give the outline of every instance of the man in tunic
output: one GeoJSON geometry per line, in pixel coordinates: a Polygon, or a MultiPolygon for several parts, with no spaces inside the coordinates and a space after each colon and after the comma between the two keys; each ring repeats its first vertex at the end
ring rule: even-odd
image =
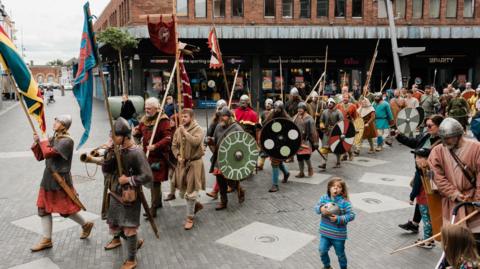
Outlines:
{"type": "Polygon", "coordinates": [[[199,192],[205,189],[205,171],[202,158],[204,155],[204,149],[203,144],[204,132],[201,126],[195,121],[193,109],[186,109],[182,110],[181,117],[182,123],[175,132],[172,143],[172,151],[177,160],[177,165],[175,171],[175,187],[179,189],[180,193],[186,200],[187,215],[184,227],[185,231],[193,228],[194,222],[194,217],[197,212],[203,208],[203,205],[197,201],[199,192]]]}
{"type": "MultiPolygon", "coordinates": [[[[452,210],[458,203],[472,201],[480,201],[479,173],[480,167],[480,143],[474,140],[463,138],[464,130],[462,125],[456,120],[452,118],[447,118],[440,124],[439,133],[442,143],[433,148],[428,159],[428,164],[434,175],[433,179],[442,197],[442,205],[443,225],[448,225],[450,221],[452,210]]],[[[478,240],[480,237],[480,215],[476,215],[467,222],[468,227],[478,240]]],[[[461,207],[458,212],[457,219],[458,220],[468,215],[466,207],[461,207]]]]}
{"type": "Polygon", "coordinates": [[[431,86],[427,85],[426,87],[425,85],[425,93],[421,98],[420,105],[423,109],[425,114],[425,118],[429,117],[436,113],[436,112],[439,108],[440,104],[439,99],[438,97],[434,95],[433,90],[431,86]]]}
{"type": "Polygon", "coordinates": [[[467,101],[458,94],[460,93],[455,92],[454,96],[449,102],[447,108],[447,116],[456,119],[463,127],[465,131],[468,124],[469,107],[467,101]]]}
{"type": "MultiPolygon", "coordinates": [[[[389,104],[383,100],[382,92],[375,93],[375,102],[373,106],[375,110],[375,125],[378,131],[376,151],[382,151],[384,143],[384,138],[385,132],[388,136],[390,134],[389,132],[390,124],[393,120],[393,115],[390,108],[389,104]]],[[[390,137],[387,137],[388,140],[391,140],[390,137]]]]}
{"type": "Polygon", "coordinates": [[[228,186],[232,187],[233,189],[237,189],[237,192],[239,203],[243,203],[245,199],[245,190],[240,186],[240,182],[231,180],[226,178],[222,173],[219,168],[218,164],[217,155],[221,141],[226,137],[229,133],[237,131],[243,131],[242,127],[233,119],[231,110],[227,107],[223,107],[219,113],[220,117],[220,123],[216,127],[212,138],[209,139],[209,145],[214,146],[214,157],[212,161],[214,164],[214,168],[213,173],[216,177],[217,183],[219,186],[220,196],[221,200],[218,204],[215,209],[218,210],[223,210],[227,208],[228,201],[227,192],[228,186]]]}
{"type": "Polygon", "coordinates": [[[373,138],[377,138],[377,132],[375,124],[375,110],[367,98],[360,99],[361,107],[357,111],[360,117],[362,117],[364,124],[364,131],[361,139],[355,139],[355,149],[354,154],[359,156],[362,142],[365,139],[367,139],[370,146],[368,153],[372,155],[375,151],[374,147],[373,138]]]}
{"type": "Polygon", "coordinates": [[[240,98],[240,107],[236,108],[234,112],[234,116],[236,121],[242,126],[245,131],[254,137],[256,136],[255,129],[256,131],[256,125],[258,121],[258,116],[256,112],[251,108],[250,102],[250,98],[246,95],[242,95],[240,98]]]}
{"type": "MultiPolygon", "coordinates": [[[[336,101],[330,97],[327,101],[327,108],[329,109],[324,110],[321,116],[320,121],[320,129],[322,133],[322,137],[321,142],[322,142],[322,146],[320,150],[325,158],[323,164],[318,166],[324,171],[326,170],[327,161],[328,159],[328,155],[331,151],[328,142],[330,138],[333,129],[337,123],[344,120],[344,117],[341,111],[337,109],[336,101]]],[[[336,154],[336,165],[333,167],[337,168],[340,167],[340,155],[336,154]]]]}
{"type": "Polygon", "coordinates": [[[170,121],[167,115],[163,113],[159,114],[160,104],[158,99],[154,97],[150,97],[145,102],[145,114],[142,118],[139,125],[133,129],[133,134],[136,138],[141,139],[144,152],[150,151],[148,161],[150,164],[154,177],[151,189],[151,211],[153,217],[156,217],[157,209],[162,207],[162,201],[161,182],[168,180],[168,159],[171,146],[171,139],[172,135],[170,125],[170,121]],[[155,134],[153,132],[154,126],[158,116],[160,119],[155,134]],[[153,142],[151,146],[149,144],[152,136],[154,136],[153,142]]]}
{"type": "Polygon", "coordinates": [[[307,112],[307,107],[304,102],[300,102],[297,109],[298,113],[294,116],[293,121],[299,129],[301,134],[301,144],[300,148],[297,153],[297,158],[299,166],[299,173],[294,177],[301,178],[305,177],[304,170],[305,162],[307,163],[308,171],[308,178],[314,175],[312,164],[310,158],[313,151],[314,150],[318,149],[318,135],[315,128],[314,119],[307,112]]]}
{"type": "Polygon", "coordinates": [[[419,105],[419,100],[413,96],[413,91],[414,90],[410,89],[408,91],[407,89],[405,103],[407,108],[412,108],[414,109],[418,107],[419,105]]]}
{"type": "Polygon", "coordinates": [[[110,188],[110,192],[111,198],[107,218],[107,223],[113,238],[105,247],[105,250],[109,250],[119,247],[121,244],[120,237],[125,238],[127,245],[127,259],[120,269],[130,269],[135,268],[137,264],[136,255],[137,250],[143,245],[143,240],[137,238],[138,228],[140,225],[141,201],[137,194],[140,187],[152,181],[153,176],[152,171],[144,153],[140,147],[136,145],[131,136],[131,129],[127,121],[120,117],[114,123],[115,136],[112,137],[114,144],[120,147],[120,163],[122,167],[118,167],[118,162],[112,148],[106,155],[102,168],[103,171],[112,175],[112,182],[110,188]],[[119,171],[123,173],[119,177],[119,171]]]}
{"type": "MultiPolygon", "coordinates": [[[[357,109],[356,105],[352,102],[350,101],[352,100],[350,95],[348,92],[343,94],[342,99],[342,103],[341,103],[337,105],[337,109],[342,113],[344,120],[348,120],[353,124],[357,118],[358,116],[357,109]]],[[[352,147],[348,153],[349,160],[353,160],[353,156],[352,147]]],[[[344,155],[343,160],[346,160],[347,156],[348,155],[344,155]]]]}
{"type": "Polygon", "coordinates": [[[301,101],[301,99],[297,88],[293,87],[290,91],[289,98],[285,105],[285,108],[290,117],[292,117],[297,114],[297,109],[298,105],[301,101]]]}
{"type": "Polygon", "coordinates": [[[93,222],[86,222],[83,217],[79,214],[80,208],[67,194],[63,188],[55,180],[54,176],[59,176],[65,181],[70,189],[75,193],[71,176],[71,165],[74,146],[74,142],[67,131],[71,125],[71,115],[61,115],[56,117],[53,127],[54,132],[54,136],[47,140],[41,140],[37,134],[34,134],[34,143],[31,148],[34,154],[35,158],[39,161],[45,160],[45,167],[37,199],[38,214],[41,219],[42,231],[43,238],[39,243],[31,248],[32,253],[53,247],[52,236],[53,223],[52,220],[52,213],[57,213],[66,218],[67,217],[81,225],[82,231],[80,239],[85,239],[89,236],[94,225],[93,222]]]}
{"type": "Polygon", "coordinates": [[[390,107],[393,115],[394,121],[395,122],[396,122],[397,116],[400,111],[406,106],[405,101],[403,97],[401,97],[401,93],[398,89],[394,91],[394,96],[390,101],[390,107]]]}

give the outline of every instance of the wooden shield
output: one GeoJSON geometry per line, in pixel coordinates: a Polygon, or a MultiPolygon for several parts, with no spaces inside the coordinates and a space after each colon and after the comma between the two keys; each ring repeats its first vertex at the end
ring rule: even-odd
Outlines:
{"type": "Polygon", "coordinates": [[[398,130],[403,134],[407,134],[407,135],[416,131],[416,129],[420,123],[420,115],[417,110],[418,109],[410,108],[404,108],[399,113],[398,112],[396,125],[398,130]]]}
{"type": "Polygon", "coordinates": [[[266,123],[262,130],[260,137],[260,144],[262,148],[267,154],[267,155],[276,159],[283,160],[287,159],[293,156],[299,150],[301,143],[301,134],[298,128],[291,120],[284,118],[276,118],[266,123]]]}
{"type": "Polygon", "coordinates": [[[225,136],[220,143],[217,157],[219,168],[224,176],[228,179],[235,180],[241,180],[247,178],[255,169],[257,159],[259,154],[256,141],[251,135],[243,131],[235,131],[237,132],[232,132],[225,136]]]}
{"type": "Polygon", "coordinates": [[[471,89],[469,90],[465,90],[465,91],[461,93],[461,97],[465,99],[465,100],[469,100],[474,94],[475,96],[475,90],[471,89]]]}
{"type": "Polygon", "coordinates": [[[328,143],[332,152],[336,154],[342,154],[349,151],[354,143],[354,138],[356,133],[354,125],[350,120],[345,120],[337,123],[332,130],[330,136],[328,143]]]}

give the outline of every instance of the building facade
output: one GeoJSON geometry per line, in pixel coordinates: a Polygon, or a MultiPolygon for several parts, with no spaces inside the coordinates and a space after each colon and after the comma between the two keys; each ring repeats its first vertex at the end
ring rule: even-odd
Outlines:
{"type": "Polygon", "coordinates": [[[39,85],[44,84],[60,84],[61,80],[62,71],[61,73],[62,68],[61,66],[39,65],[30,65],[29,67],[34,78],[39,85]]]}
{"type": "MultiPolygon", "coordinates": [[[[250,93],[253,98],[261,101],[267,97],[278,97],[282,83],[286,93],[293,85],[307,93],[324,72],[326,46],[328,46],[327,73],[327,91],[334,91],[342,85],[359,88],[364,84],[377,40],[380,44],[370,87],[379,91],[382,84],[387,88],[396,87],[387,80],[394,80],[392,53],[385,0],[179,0],[175,1],[145,0],[112,0],[95,23],[96,32],[111,26],[123,27],[141,41],[138,49],[129,52],[124,60],[128,65],[127,80],[132,93],[153,95],[162,90],[174,61],[173,57],[163,55],[150,44],[145,20],[139,17],[143,14],[172,13],[174,7],[178,17],[180,41],[200,47],[200,51],[194,58],[185,60],[195,97],[199,100],[214,99],[224,95],[223,78],[220,71],[209,68],[210,51],[207,46],[207,38],[211,28],[215,24],[226,68],[228,81],[233,82],[234,69],[240,67],[240,72],[236,87],[240,93],[250,93]]],[[[424,52],[400,58],[404,85],[418,83],[422,86],[433,83],[439,88],[453,81],[456,87],[463,87],[466,81],[480,82],[480,19],[480,0],[393,0],[393,6],[398,42],[400,47],[426,47],[424,52]]],[[[108,62],[112,89],[116,86],[115,54],[103,47],[101,53],[108,62]]]]}

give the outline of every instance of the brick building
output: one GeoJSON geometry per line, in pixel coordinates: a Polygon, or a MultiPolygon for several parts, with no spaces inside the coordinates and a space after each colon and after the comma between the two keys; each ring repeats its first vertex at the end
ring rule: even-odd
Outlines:
{"type": "Polygon", "coordinates": [[[61,68],[60,66],[40,65],[30,65],[29,67],[31,71],[33,76],[37,82],[39,84],[50,83],[54,83],[58,84],[60,83],[61,73],[61,68]]]}
{"type": "MultiPolygon", "coordinates": [[[[325,46],[329,46],[327,77],[331,89],[344,82],[352,86],[363,85],[377,39],[381,40],[371,87],[378,90],[387,77],[393,78],[392,54],[386,9],[384,0],[181,0],[174,1],[146,0],[112,0],[97,20],[94,27],[98,32],[109,26],[124,27],[141,41],[138,49],[127,53],[126,63],[129,68],[127,76],[131,91],[141,95],[145,90],[150,94],[155,94],[156,85],[165,84],[167,74],[173,65],[174,59],[159,52],[149,43],[146,22],[140,18],[140,14],[171,13],[175,3],[178,17],[180,40],[200,47],[201,51],[195,58],[186,60],[186,67],[190,75],[195,97],[199,99],[212,98],[213,92],[220,91],[223,84],[219,71],[208,69],[209,50],[206,43],[211,26],[215,23],[229,79],[233,81],[233,71],[239,64],[241,68],[238,86],[261,100],[268,96],[278,94],[280,90],[280,57],[282,61],[283,84],[286,91],[294,86],[313,86],[322,73],[325,60],[325,46]],[[213,88],[207,86],[210,79],[216,82],[213,88]]],[[[393,6],[399,46],[427,47],[424,52],[400,58],[404,84],[412,85],[416,81],[422,85],[431,84],[436,73],[435,86],[440,87],[455,80],[456,86],[462,87],[466,81],[480,83],[480,41],[480,0],[393,0],[393,6]]],[[[100,50],[106,61],[115,62],[115,54],[105,47],[100,50]]],[[[111,74],[118,73],[114,64],[108,68],[111,74]]],[[[116,85],[115,76],[111,76],[111,85],[116,85]]]]}

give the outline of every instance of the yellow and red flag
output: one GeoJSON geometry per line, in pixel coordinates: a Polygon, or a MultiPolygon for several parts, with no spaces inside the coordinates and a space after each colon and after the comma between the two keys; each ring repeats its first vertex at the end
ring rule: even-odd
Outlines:
{"type": "Polygon", "coordinates": [[[42,94],[29,69],[13,43],[2,27],[0,25],[0,63],[5,71],[11,75],[17,84],[19,92],[22,96],[28,110],[28,113],[34,117],[38,121],[41,131],[44,133],[46,129],[45,120],[44,106],[42,94]]]}

